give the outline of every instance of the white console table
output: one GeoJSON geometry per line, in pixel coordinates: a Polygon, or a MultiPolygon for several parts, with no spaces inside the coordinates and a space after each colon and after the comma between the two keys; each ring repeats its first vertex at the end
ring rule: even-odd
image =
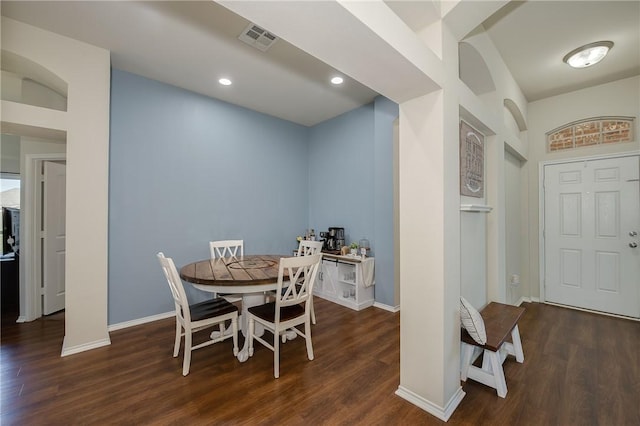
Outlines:
{"type": "Polygon", "coordinates": [[[373,256],[362,259],[360,256],[343,256],[324,253],[321,267],[314,285],[314,295],[355,310],[361,310],[374,304],[374,271],[375,265],[373,256]]]}

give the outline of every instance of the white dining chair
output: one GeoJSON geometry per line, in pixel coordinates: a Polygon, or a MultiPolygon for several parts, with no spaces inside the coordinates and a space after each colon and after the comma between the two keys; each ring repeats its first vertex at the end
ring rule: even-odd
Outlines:
{"type": "MultiPolygon", "coordinates": [[[[323,241],[315,241],[303,240],[299,242],[298,252],[297,250],[297,256],[304,256],[313,255],[321,252],[323,247],[324,243],[323,241]]],[[[313,295],[311,295],[311,318],[314,325],[316,324],[316,319],[314,307],[313,302],[313,295]]]]}
{"type": "MultiPolygon", "coordinates": [[[[306,256],[315,254],[320,253],[323,247],[324,243],[323,241],[300,240],[297,252],[294,254],[297,256],[306,256]]],[[[316,318],[313,303],[313,295],[311,295],[311,318],[314,325],[316,324],[316,318]]],[[[273,298],[274,296],[273,292],[269,292],[269,299],[273,298]]],[[[285,343],[286,341],[286,337],[283,333],[282,342],[285,343]]]]}
{"type": "MultiPolygon", "coordinates": [[[[244,255],[244,246],[242,238],[241,240],[229,240],[211,241],[209,242],[210,254],[211,259],[224,258],[242,258],[244,255]]],[[[242,295],[238,294],[219,294],[219,296],[232,303],[240,302],[242,299],[242,295]]]]}
{"type": "Polygon", "coordinates": [[[183,358],[183,377],[189,373],[192,351],[233,337],[233,353],[235,357],[238,353],[238,308],[221,297],[194,304],[189,305],[182,282],[172,259],[165,257],[161,251],[157,256],[161,264],[164,275],[168,282],[175,305],[176,329],[173,357],[178,356],[183,335],[185,339],[185,346],[183,358]],[[192,345],[192,336],[195,332],[218,325],[220,332],[217,338],[208,340],[195,346],[192,345]],[[231,321],[232,334],[225,334],[225,321],[231,321]]]}
{"type": "Polygon", "coordinates": [[[249,328],[247,336],[249,340],[249,357],[253,356],[254,350],[254,339],[274,352],[274,377],[279,378],[279,348],[280,336],[284,333],[291,330],[305,339],[308,359],[313,361],[314,357],[311,336],[310,302],[317,271],[322,258],[322,254],[299,256],[280,259],[277,287],[275,302],[268,303],[248,308],[248,316],[249,328]],[[263,338],[254,334],[256,321],[273,334],[273,342],[269,343],[263,338]],[[289,281],[300,285],[290,285],[283,291],[284,285],[288,280],[284,279],[284,271],[288,271],[289,281]],[[304,331],[298,330],[298,325],[304,325],[304,331]]]}

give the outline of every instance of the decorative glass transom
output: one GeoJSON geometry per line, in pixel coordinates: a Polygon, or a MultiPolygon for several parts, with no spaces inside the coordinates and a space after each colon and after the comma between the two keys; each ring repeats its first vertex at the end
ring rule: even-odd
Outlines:
{"type": "Polygon", "coordinates": [[[633,140],[633,128],[634,118],[630,117],[600,117],[581,120],[567,124],[546,133],[547,139],[547,150],[551,152],[602,144],[629,142],[633,140]]]}

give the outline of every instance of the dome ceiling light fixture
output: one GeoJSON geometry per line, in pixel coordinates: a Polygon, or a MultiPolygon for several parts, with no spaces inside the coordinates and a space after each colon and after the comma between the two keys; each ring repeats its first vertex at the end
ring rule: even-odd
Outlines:
{"type": "Polygon", "coordinates": [[[602,60],[613,46],[615,44],[610,41],[599,41],[585,45],[573,50],[563,57],[563,62],[574,68],[585,68],[594,65],[602,60]]]}

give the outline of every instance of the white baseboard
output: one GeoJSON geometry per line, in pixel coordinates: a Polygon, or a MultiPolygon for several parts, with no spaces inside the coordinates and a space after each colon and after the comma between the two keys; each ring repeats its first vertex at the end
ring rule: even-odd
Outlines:
{"type": "Polygon", "coordinates": [[[524,296],[520,298],[516,304],[516,306],[521,306],[522,303],[538,303],[540,302],[539,298],[525,297],[524,296]]]}
{"type": "Polygon", "coordinates": [[[109,332],[122,329],[131,327],[168,318],[175,317],[175,311],[171,311],[167,312],[150,316],[128,321],[123,322],[107,326],[109,332]]]}
{"type": "MultiPolygon", "coordinates": [[[[107,327],[108,332],[114,331],[147,323],[168,318],[175,317],[175,311],[171,311],[155,315],[133,320],[111,325],[107,327]]],[[[63,347],[61,356],[66,356],[109,345],[111,344],[110,338],[108,336],[104,339],[71,347],[67,347],[66,336],[63,342],[63,347]]]]}
{"type": "Polygon", "coordinates": [[[446,422],[451,416],[459,404],[466,394],[460,386],[458,389],[450,399],[445,407],[441,407],[429,401],[409,390],[401,386],[399,386],[395,393],[397,395],[436,417],[446,422]]]}
{"type": "Polygon", "coordinates": [[[377,302],[374,302],[373,306],[381,309],[395,313],[400,311],[400,306],[391,306],[377,302]]]}
{"type": "Polygon", "coordinates": [[[106,338],[91,342],[83,344],[70,347],[67,346],[66,337],[64,337],[62,350],[61,357],[75,354],[86,351],[109,345],[111,344],[110,338],[107,336],[106,338]]]}

